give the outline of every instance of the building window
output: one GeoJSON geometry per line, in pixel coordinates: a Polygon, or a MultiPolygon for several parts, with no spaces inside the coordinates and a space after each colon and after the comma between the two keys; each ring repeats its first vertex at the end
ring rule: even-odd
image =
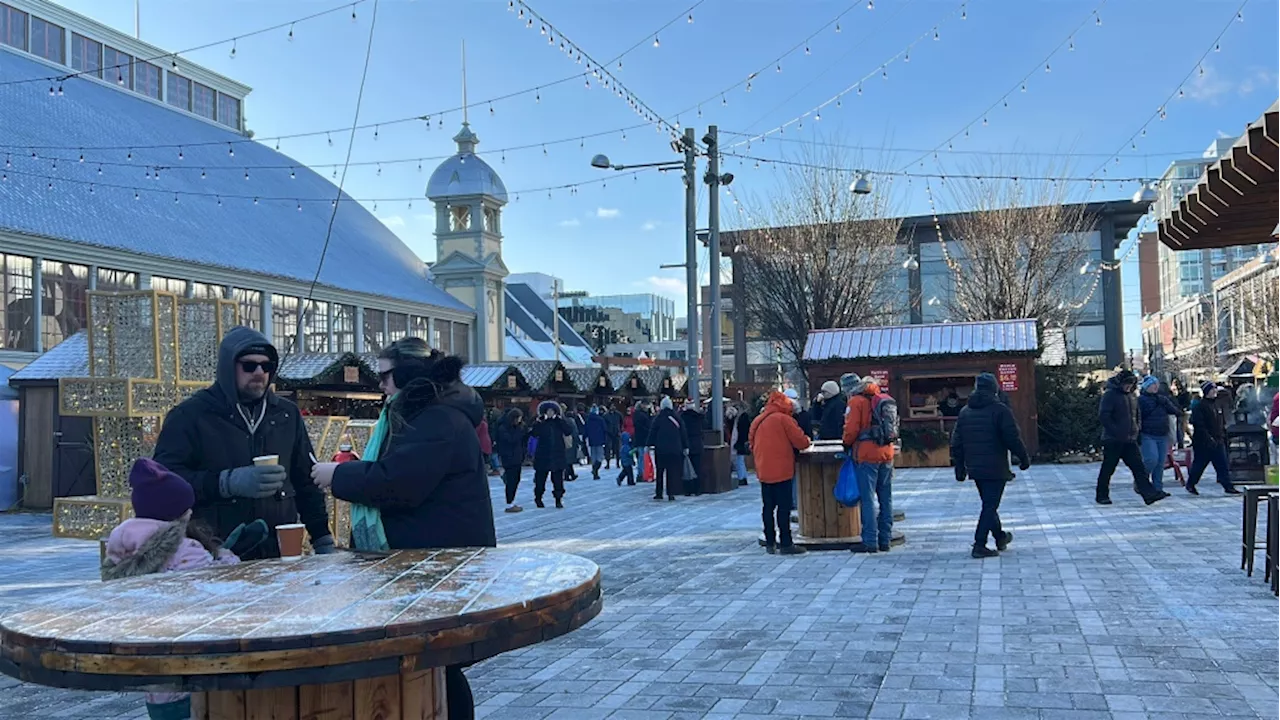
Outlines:
{"type": "Polygon", "coordinates": [[[192,110],[195,114],[210,120],[216,120],[215,105],[215,91],[211,88],[197,82],[193,84],[193,99],[192,110]]]}
{"type": "Polygon", "coordinates": [[[279,352],[284,353],[297,348],[295,341],[298,328],[299,314],[299,298],[274,294],[271,296],[272,316],[272,342],[279,352]]]}
{"type": "Polygon", "coordinates": [[[42,306],[41,331],[44,350],[49,350],[86,326],[89,270],[87,266],[48,260],[42,260],[42,306]]]}
{"type": "Polygon", "coordinates": [[[168,76],[166,102],[172,106],[187,110],[191,110],[191,99],[192,85],[191,80],[169,71],[168,76]]]}
{"type": "Polygon", "coordinates": [[[158,66],[142,61],[135,61],[134,66],[135,85],[134,89],[139,93],[156,100],[162,100],[161,85],[161,70],[158,66]]]}
{"type": "Polygon", "coordinates": [[[386,329],[386,311],[366,308],[364,314],[364,335],[366,352],[380,352],[387,346],[386,329]]]}
{"type": "Polygon", "coordinates": [[[408,335],[408,316],[404,314],[391,312],[387,314],[388,330],[388,341],[394,342],[404,338],[408,335]]]}
{"type": "Polygon", "coordinates": [[[333,317],[335,352],[355,352],[355,324],[356,308],[350,305],[334,304],[333,309],[333,317]]]}
{"type": "Polygon", "coordinates": [[[65,64],[65,30],[61,27],[37,17],[31,17],[30,53],[59,64],[65,64]]]}
{"type": "Polygon", "coordinates": [[[152,290],[172,293],[182,297],[186,297],[187,287],[187,281],[181,279],[169,278],[158,276],[152,276],[150,285],[152,290]]]}
{"type": "Polygon", "coordinates": [[[217,121],[222,124],[229,126],[235,129],[239,130],[241,125],[241,100],[237,98],[223,93],[219,93],[217,105],[217,121]]]}
{"type": "Polygon", "coordinates": [[[464,205],[455,205],[450,207],[450,231],[464,231],[470,228],[471,212],[471,207],[464,205]]]}
{"type": "Polygon", "coordinates": [[[435,320],[433,337],[429,341],[430,346],[446,354],[450,354],[452,345],[452,338],[451,323],[446,320],[435,320]]]}
{"type": "Polygon", "coordinates": [[[409,332],[410,336],[421,339],[430,344],[430,322],[428,318],[420,316],[412,316],[410,319],[410,328],[409,332]]]}
{"type": "Polygon", "coordinates": [[[236,302],[239,313],[239,324],[248,327],[258,330],[262,330],[262,295],[259,291],[237,288],[233,288],[230,298],[236,302]]]}
{"type": "Polygon", "coordinates": [[[102,44],[76,33],[72,33],[72,67],[82,73],[102,78],[102,44]]]}
{"type": "Polygon", "coordinates": [[[102,268],[98,268],[96,286],[95,290],[106,292],[113,292],[132,291],[137,289],[137,276],[134,272],[102,268]]]}
{"type": "Polygon", "coordinates": [[[464,361],[469,359],[469,344],[470,326],[466,324],[456,322],[452,324],[452,349],[451,353],[461,357],[464,361]]]}
{"type": "Polygon", "coordinates": [[[322,301],[313,301],[308,301],[304,322],[305,352],[329,352],[329,303],[322,301]]]}
{"type": "Polygon", "coordinates": [[[191,282],[191,297],[198,299],[223,299],[223,286],[197,282],[191,282]]]}
{"type": "MultiPolygon", "coordinates": [[[[0,254],[0,300],[3,304],[3,310],[0,314],[0,349],[31,351],[35,350],[33,314],[33,259],[25,257],[0,254]]],[[[10,10],[4,6],[0,6],[0,12],[10,10]]]]}
{"type": "Polygon", "coordinates": [[[130,89],[134,89],[133,66],[133,57],[109,46],[103,46],[103,61],[104,79],[114,82],[118,85],[130,89]]]}
{"type": "Polygon", "coordinates": [[[495,208],[485,207],[483,211],[484,230],[489,232],[496,233],[500,232],[499,227],[499,211],[495,208]]]}
{"type": "Polygon", "coordinates": [[[27,50],[27,23],[28,17],[26,13],[4,4],[0,4],[0,43],[23,50],[27,50]]]}

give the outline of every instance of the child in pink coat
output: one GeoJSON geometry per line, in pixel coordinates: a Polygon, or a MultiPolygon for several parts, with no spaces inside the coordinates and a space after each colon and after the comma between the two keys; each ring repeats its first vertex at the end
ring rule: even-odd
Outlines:
{"type": "MultiPolygon", "coordinates": [[[[206,531],[190,522],[195,497],[192,487],[186,480],[150,459],[143,458],[136,461],[130,473],[131,499],[135,515],[114,528],[108,537],[105,557],[101,570],[103,580],[112,580],[161,572],[191,570],[213,566],[239,563],[238,556],[226,549],[206,531]]],[[[146,693],[146,704],[151,720],[188,720],[191,715],[190,693],[146,693]]]]}

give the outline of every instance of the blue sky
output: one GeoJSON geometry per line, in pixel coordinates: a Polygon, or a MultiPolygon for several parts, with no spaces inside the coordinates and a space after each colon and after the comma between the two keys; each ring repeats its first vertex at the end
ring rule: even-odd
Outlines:
{"type": "MultiPolygon", "coordinates": [[[[707,98],[713,99],[678,119],[700,129],[715,121],[723,131],[761,132],[800,115],[869,74],[862,96],[850,92],[840,103],[752,148],[752,155],[796,158],[802,139],[878,148],[848,158],[862,165],[898,168],[916,156],[892,148],[935,148],[959,132],[953,149],[975,155],[940,152],[939,165],[927,157],[925,170],[954,172],[985,153],[1102,153],[1069,158],[1072,175],[1086,176],[1122,146],[1121,164],[1107,163],[1110,176],[1159,176],[1171,158],[1197,154],[1221,133],[1236,135],[1277,97],[1277,3],[1251,0],[1198,73],[1196,61],[1239,7],[1239,0],[1109,0],[1092,16],[1097,0],[970,0],[961,19],[958,0],[877,0],[869,11],[865,2],[704,0],[687,23],[683,12],[696,1],[539,0],[533,7],[591,55],[604,60],[641,41],[613,70],[626,86],[667,119],[707,98]],[[1191,72],[1192,78],[1132,151],[1126,142],[1191,72]],[[774,60],[845,10],[838,34],[831,25],[774,67],[774,60]],[[750,90],[719,92],[761,69],[750,90]],[[1043,60],[1070,35],[1072,40],[1051,56],[1047,73],[1043,60]],[[900,52],[924,33],[904,63],[900,52]],[[1007,110],[998,101],[1012,89],[1007,110]],[[1017,85],[1030,71],[1025,94],[1017,85]]],[[[507,1],[441,2],[381,0],[361,118],[362,124],[431,113],[431,130],[412,122],[357,133],[352,159],[368,161],[451,154],[462,113],[439,114],[461,104],[460,44],[466,40],[470,103],[554,82],[583,70],[507,9],[507,1]]],[[[570,287],[600,293],[654,291],[682,298],[684,272],[657,268],[683,259],[682,191],[678,176],[653,172],[563,191],[524,192],[506,208],[504,258],[513,271],[552,271],[570,287]]],[[[588,160],[599,151],[622,163],[675,159],[663,136],[651,129],[617,130],[642,122],[621,99],[579,78],[511,99],[472,106],[470,119],[485,156],[513,191],[601,179],[588,160]]],[[[244,112],[258,138],[346,126],[352,122],[373,2],[355,8],[296,25],[292,42],[283,30],[238,41],[234,60],[227,45],[194,52],[188,58],[254,87],[244,112]]],[[[315,1],[141,0],[141,38],[169,50],[200,45],[336,6],[315,1]]],[[[435,161],[352,169],[345,185],[356,198],[419,197],[435,161]]],[[[425,203],[382,203],[375,213],[425,259],[434,259],[433,218],[425,203]]],[[[125,31],[134,29],[133,0],[63,0],[63,5],[125,31]]],[[[337,132],[331,148],[324,137],[283,141],[280,150],[308,164],[341,162],[346,139],[337,132]]],[[[765,194],[777,183],[776,169],[727,160],[738,194],[765,194]]],[[[1136,252],[1125,270],[1126,346],[1139,346],[1136,252]]],[[[909,189],[898,183],[898,211],[911,215],[929,210],[919,181],[909,189]]],[[[1091,199],[1127,199],[1137,186],[1110,183],[1091,199]]],[[[1045,158],[1000,157],[1025,167],[1044,166],[1045,158]]],[[[725,225],[739,219],[726,199],[725,225]]]]}

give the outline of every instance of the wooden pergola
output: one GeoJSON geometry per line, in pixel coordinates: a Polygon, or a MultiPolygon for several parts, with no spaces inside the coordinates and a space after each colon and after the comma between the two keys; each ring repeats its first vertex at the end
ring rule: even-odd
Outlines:
{"type": "Polygon", "coordinates": [[[1173,250],[1195,250],[1272,242],[1277,223],[1279,183],[1277,171],[1279,150],[1278,103],[1274,103],[1253,123],[1233,146],[1228,154],[1209,166],[1196,185],[1179,203],[1169,216],[1158,222],[1158,239],[1173,250]]]}

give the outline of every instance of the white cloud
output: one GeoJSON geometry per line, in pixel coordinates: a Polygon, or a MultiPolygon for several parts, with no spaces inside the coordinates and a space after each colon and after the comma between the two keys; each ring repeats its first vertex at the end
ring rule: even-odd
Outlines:
{"type": "Polygon", "coordinates": [[[606,208],[600,207],[596,209],[595,217],[603,219],[612,219],[618,217],[620,214],[620,210],[616,208],[606,208]]]}
{"type": "Polygon", "coordinates": [[[675,277],[649,276],[645,280],[634,282],[633,286],[645,288],[651,292],[676,298],[684,298],[687,293],[687,286],[684,280],[675,277]]]}
{"type": "Polygon", "coordinates": [[[1211,65],[1204,65],[1194,78],[1185,87],[1186,96],[1192,100],[1216,104],[1227,94],[1234,93],[1240,96],[1247,96],[1260,89],[1273,87],[1275,83],[1275,76],[1270,70],[1263,68],[1254,68],[1247,72],[1235,77],[1224,77],[1211,65]]]}
{"type": "Polygon", "coordinates": [[[576,218],[570,218],[572,219],[562,220],[557,224],[561,227],[576,227],[581,225],[581,221],[576,218]]]}
{"type": "Polygon", "coordinates": [[[642,231],[649,232],[654,230],[661,224],[657,221],[650,220],[643,223],[640,228],[642,231]]]}
{"type": "Polygon", "coordinates": [[[391,229],[402,229],[406,227],[406,222],[404,218],[398,215],[378,218],[385,226],[391,229]]]}

